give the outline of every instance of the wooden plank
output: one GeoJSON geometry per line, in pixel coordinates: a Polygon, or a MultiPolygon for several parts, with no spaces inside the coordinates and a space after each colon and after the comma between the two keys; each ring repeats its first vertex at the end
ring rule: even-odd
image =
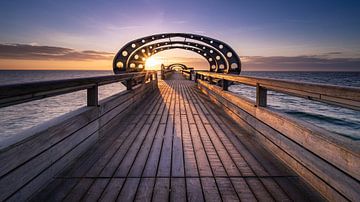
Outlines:
{"type": "Polygon", "coordinates": [[[187,197],[187,201],[192,202],[200,202],[204,201],[203,191],[202,188],[200,180],[200,178],[191,178],[187,177],[186,179],[187,197]]]}
{"type": "Polygon", "coordinates": [[[191,136],[194,148],[196,158],[196,162],[198,166],[200,176],[213,176],[213,175],[208,158],[207,157],[206,153],[200,138],[200,135],[197,128],[195,124],[190,124],[190,126],[191,136]]]}
{"type": "MultiPolygon", "coordinates": [[[[168,115],[164,115],[164,107],[158,109],[158,111],[155,119],[147,135],[145,142],[143,143],[138,155],[134,162],[129,176],[142,176],[145,164],[149,165],[147,173],[152,171],[152,176],[156,176],[156,171],[159,157],[159,153],[161,149],[162,139],[163,133],[164,135],[165,126],[160,123],[162,117],[168,115]],[[152,156],[149,155],[152,154],[152,156]]],[[[167,93],[169,89],[168,89],[162,93],[163,100],[160,102],[164,105],[165,99],[170,95],[167,93]]]]}
{"type": "Polygon", "coordinates": [[[221,141],[220,141],[216,135],[216,133],[213,129],[209,124],[206,124],[205,127],[208,132],[210,138],[224,167],[228,176],[241,176],[241,175],[236,165],[229,154],[227,150],[229,148],[225,148],[221,141]]]}
{"type": "Polygon", "coordinates": [[[220,196],[219,190],[216,183],[214,178],[201,178],[201,184],[202,184],[205,201],[214,202],[222,201],[221,194],[220,196]]]}
{"type": "Polygon", "coordinates": [[[71,188],[76,185],[79,179],[55,179],[51,184],[46,187],[38,194],[34,196],[30,199],[31,202],[46,201],[61,201],[64,199],[71,188]]]}
{"type": "MultiPolygon", "coordinates": [[[[140,177],[142,174],[145,165],[151,148],[154,140],[154,136],[156,135],[161,116],[157,114],[149,130],[147,131],[145,140],[141,143],[141,147],[138,152],[134,160],[133,161],[133,166],[132,164],[131,169],[129,172],[128,176],[133,177],[140,177]]],[[[123,175],[121,173],[126,174],[125,170],[120,167],[119,166],[119,175],[123,175]]],[[[134,147],[135,146],[131,147],[134,148],[134,147]]]]}
{"type": "Polygon", "coordinates": [[[225,201],[238,201],[239,199],[235,190],[234,189],[233,185],[229,178],[215,178],[217,184],[221,195],[222,200],[225,201]]]}
{"type": "Polygon", "coordinates": [[[185,173],[186,177],[192,176],[190,177],[195,177],[199,176],[194,150],[191,138],[189,126],[187,122],[187,118],[186,115],[182,115],[181,119],[182,121],[182,129],[184,152],[184,157],[185,173]]]}
{"type": "Polygon", "coordinates": [[[151,200],[154,187],[155,183],[155,178],[141,178],[141,182],[140,183],[135,197],[135,201],[142,202],[150,202],[151,200]]]}
{"type": "MultiPolygon", "coordinates": [[[[112,147],[110,147],[110,150],[95,164],[93,169],[92,170],[88,172],[87,176],[98,176],[98,173],[101,172],[103,176],[112,176],[112,174],[125,154],[125,153],[121,151],[126,151],[130,143],[134,140],[135,136],[141,129],[145,122],[148,117],[149,116],[144,116],[143,114],[139,113],[137,117],[141,119],[136,123],[136,127],[130,131],[125,132],[125,134],[129,134],[130,132],[130,136],[124,136],[126,135],[120,136],[120,137],[115,143],[116,146],[112,147]]],[[[161,96],[158,96],[155,101],[151,104],[149,108],[152,109],[156,106],[154,105],[159,101],[160,97],[161,96]]]]}
{"type": "Polygon", "coordinates": [[[227,176],[227,174],[223,165],[210,139],[207,134],[207,132],[199,116],[198,115],[194,115],[194,118],[199,132],[200,138],[201,136],[202,143],[205,149],[206,154],[210,163],[211,168],[213,172],[214,176],[227,176]]]}
{"type": "Polygon", "coordinates": [[[155,186],[154,187],[154,191],[152,197],[152,201],[161,201],[159,202],[165,201],[169,201],[170,183],[170,178],[156,178],[155,186]]]}
{"type": "Polygon", "coordinates": [[[120,163],[114,174],[115,177],[127,177],[127,175],[134,161],[143,142],[150,128],[150,126],[149,124],[145,124],[141,131],[139,133],[136,138],[132,143],[126,152],[125,156],[124,157],[120,162],[120,163]]]}
{"type": "Polygon", "coordinates": [[[186,191],[186,187],[185,178],[171,178],[171,188],[170,197],[170,201],[174,201],[185,202],[187,201],[186,191]]]}
{"type": "Polygon", "coordinates": [[[270,193],[276,202],[277,201],[287,201],[291,199],[287,196],[287,195],[276,182],[274,179],[268,178],[262,178],[261,180],[264,185],[266,188],[270,193]]]}
{"type": "Polygon", "coordinates": [[[172,143],[173,123],[173,115],[171,114],[169,114],[168,119],[166,126],[164,138],[163,145],[161,152],[157,176],[160,177],[168,177],[170,176],[171,168],[171,163],[172,147],[172,143]]]}
{"type": "Polygon", "coordinates": [[[260,181],[259,179],[255,178],[247,178],[244,180],[246,180],[252,190],[254,190],[255,197],[260,201],[274,201],[274,199],[272,197],[261,182],[260,181]]]}
{"type": "Polygon", "coordinates": [[[180,111],[179,106],[180,108],[180,102],[178,93],[176,93],[175,109],[174,120],[173,140],[172,159],[172,176],[179,177],[184,177],[184,166],[183,147],[182,141],[181,126],[181,122],[180,111]]]}
{"type": "Polygon", "coordinates": [[[231,178],[231,180],[237,193],[239,197],[240,201],[257,201],[256,197],[255,197],[253,192],[255,192],[258,190],[254,190],[252,191],[246,181],[242,178],[231,178]]]}
{"type": "Polygon", "coordinates": [[[121,144],[120,144],[118,148],[110,149],[108,155],[104,156],[105,157],[95,164],[93,168],[85,175],[88,176],[99,176],[99,171],[101,177],[111,177],[117,168],[119,163],[122,159],[124,157],[125,153],[135,139],[137,135],[141,130],[146,120],[147,116],[144,116],[142,120],[137,125],[130,133],[130,134],[126,139],[122,138],[121,144]]]}
{"type": "Polygon", "coordinates": [[[93,185],[85,194],[82,198],[81,200],[86,201],[94,202],[97,201],[108,184],[110,180],[111,179],[96,179],[93,185]]]}
{"type": "Polygon", "coordinates": [[[165,124],[160,124],[155,136],[154,142],[149,153],[148,159],[147,159],[146,163],[142,176],[145,177],[155,177],[158,167],[161,151],[162,144],[165,131],[165,124]]]}
{"type": "Polygon", "coordinates": [[[64,199],[64,201],[80,201],[83,195],[85,195],[87,191],[89,186],[93,183],[93,179],[82,178],[78,183],[67,195],[64,199]]]}
{"type": "Polygon", "coordinates": [[[115,201],[117,198],[118,194],[120,191],[125,181],[125,179],[123,178],[112,178],[109,183],[108,186],[104,189],[102,194],[99,200],[100,201],[108,202],[109,201],[115,201]]]}
{"type": "Polygon", "coordinates": [[[140,182],[140,178],[127,178],[122,188],[116,201],[122,202],[123,201],[133,201],[135,198],[136,191],[138,186],[140,182]]]}

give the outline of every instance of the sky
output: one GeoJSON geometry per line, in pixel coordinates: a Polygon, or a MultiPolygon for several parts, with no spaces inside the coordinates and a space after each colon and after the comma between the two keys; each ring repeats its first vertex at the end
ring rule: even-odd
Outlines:
{"type": "MultiPolygon", "coordinates": [[[[337,1],[307,0],[298,1],[284,0],[263,1],[223,0],[183,0],[179,1],[167,0],[109,0],[105,1],[95,0],[64,0],[60,1],[50,0],[0,0],[0,69],[55,69],[112,70],[112,60],[115,53],[129,41],[148,35],[171,32],[182,32],[199,34],[218,39],[227,43],[238,53],[242,62],[242,70],[250,71],[360,71],[360,0],[341,0],[337,1]]],[[[205,60],[195,55],[179,51],[166,51],[154,56],[161,63],[181,62],[197,68],[208,68],[205,60]]]]}

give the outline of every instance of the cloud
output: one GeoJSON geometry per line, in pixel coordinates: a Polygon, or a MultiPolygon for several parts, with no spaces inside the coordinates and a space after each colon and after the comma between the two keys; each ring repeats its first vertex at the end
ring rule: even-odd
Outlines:
{"type": "MultiPolygon", "coordinates": [[[[245,56],[241,57],[242,62],[244,67],[248,70],[254,70],[252,69],[261,70],[268,70],[298,71],[356,71],[360,71],[360,58],[348,58],[340,57],[336,58],[330,57],[324,57],[324,53],[323,55],[299,56],[294,56],[290,57],[284,56],[273,56],[269,57],[257,56],[245,56]]],[[[334,52],[330,53],[326,53],[325,55],[337,55],[342,53],[340,52],[334,52]]]]}
{"type": "Polygon", "coordinates": [[[0,59],[9,59],[44,60],[72,60],[76,61],[81,60],[81,61],[88,60],[103,60],[112,59],[114,55],[113,53],[104,52],[100,51],[88,50],[82,51],[78,51],[74,49],[61,47],[49,46],[43,46],[23,44],[0,44],[0,59]]]}

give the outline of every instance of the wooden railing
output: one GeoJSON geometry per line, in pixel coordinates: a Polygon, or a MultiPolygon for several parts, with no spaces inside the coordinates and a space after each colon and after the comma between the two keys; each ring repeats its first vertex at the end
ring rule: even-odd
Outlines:
{"type": "Polygon", "coordinates": [[[156,79],[156,71],[146,71],[148,72],[134,73],[127,73],[116,75],[73,79],[69,79],[50,81],[36,82],[19,84],[7,85],[0,86],[0,107],[4,107],[22,103],[45,98],[58,95],[69,93],[81,90],[87,90],[87,106],[94,106],[98,105],[98,86],[109,84],[117,82],[122,82],[126,84],[127,90],[129,90],[135,85],[145,81],[149,79],[156,79]]]}
{"type": "Polygon", "coordinates": [[[82,107],[23,131],[7,139],[0,142],[0,201],[25,201],[33,194],[45,186],[57,176],[73,162],[77,160],[81,155],[103,138],[114,135],[114,130],[117,130],[126,124],[127,116],[153,94],[157,92],[157,79],[155,70],[141,73],[127,73],[118,75],[51,81],[39,82],[23,84],[0,86],[0,107],[8,106],[53,96],[87,89],[87,106],[82,107]],[[127,90],[122,91],[98,101],[98,86],[109,84],[115,82],[122,82],[127,85],[127,90]]]}
{"type": "Polygon", "coordinates": [[[290,95],[309,99],[336,105],[353,109],[360,110],[360,88],[352,87],[347,87],[331,85],[310,83],[306,82],[297,82],[285,80],[275,79],[260,78],[244,76],[238,76],[234,75],[224,74],[205,72],[197,72],[195,78],[204,80],[205,79],[210,81],[213,79],[222,79],[222,85],[224,90],[227,90],[229,81],[243,84],[256,87],[256,105],[258,106],[267,107],[267,90],[283,93],[290,95]]]}
{"type": "Polygon", "coordinates": [[[330,201],[339,201],[348,200],[357,201],[360,197],[360,182],[360,143],[351,139],[316,126],[312,124],[278,111],[270,107],[267,107],[267,91],[269,90],[337,105],[357,110],[360,110],[360,88],[347,87],[282,80],[251,77],[205,72],[196,72],[195,80],[199,89],[216,105],[240,126],[246,130],[258,143],[262,145],[270,151],[296,172],[330,201]],[[227,90],[231,82],[235,82],[256,87],[256,102],[252,100],[227,90]]]}
{"type": "Polygon", "coordinates": [[[163,80],[167,78],[168,76],[172,74],[174,70],[170,69],[161,69],[161,79],[163,79],[163,80]]]}
{"type": "Polygon", "coordinates": [[[181,71],[181,72],[185,77],[186,78],[190,80],[192,80],[192,75],[194,74],[194,70],[192,69],[184,69],[182,70],[181,71]]]}

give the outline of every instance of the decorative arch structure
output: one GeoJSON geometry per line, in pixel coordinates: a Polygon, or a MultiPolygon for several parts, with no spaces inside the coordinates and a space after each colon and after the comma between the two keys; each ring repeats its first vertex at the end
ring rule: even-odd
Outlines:
{"type": "Polygon", "coordinates": [[[166,33],[162,34],[157,34],[141,38],[131,41],[119,50],[114,59],[113,64],[113,69],[114,73],[119,74],[126,72],[141,71],[145,70],[145,65],[146,59],[160,52],[172,49],[181,49],[194,52],[205,58],[209,64],[209,71],[214,72],[234,74],[239,74],[241,71],[241,62],[239,57],[236,53],[230,46],[223,42],[209,37],[194,34],[182,33],[166,33]]]}
{"type": "Polygon", "coordinates": [[[162,64],[161,67],[163,69],[167,69],[172,70],[176,67],[179,67],[184,70],[188,70],[189,68],[189,70],[193,69],[192,67],[188,67],[184,64],[178,63],[173,63],[175,64],[171,64],[167,66],[166,66],[162,64]]]}

